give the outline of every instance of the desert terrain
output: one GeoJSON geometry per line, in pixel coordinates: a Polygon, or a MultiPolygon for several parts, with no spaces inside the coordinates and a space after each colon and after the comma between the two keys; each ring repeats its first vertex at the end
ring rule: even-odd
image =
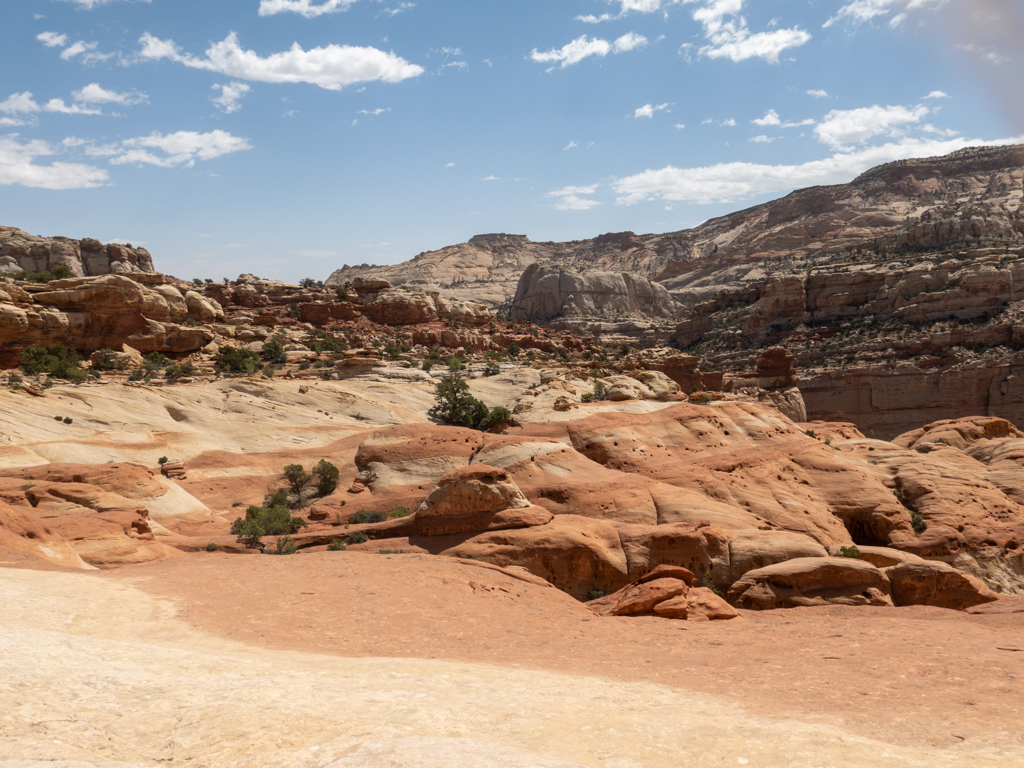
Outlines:
{"type": "Polygon", "coordinates": [[[625,232],[572,243],[532,243],[524,236],[486,235],[387,269],[349,268],[296,285],[246,274],[219,283],[161,275],[147,249],[0,229],[0,767],[202,766],[655,768],[659,766],[1024,766],[1024,405],[1020,277],[1022,246],[1020,146],[886,165],[838,187],[816,188],[682,232],[639,237],[625,232]]]}

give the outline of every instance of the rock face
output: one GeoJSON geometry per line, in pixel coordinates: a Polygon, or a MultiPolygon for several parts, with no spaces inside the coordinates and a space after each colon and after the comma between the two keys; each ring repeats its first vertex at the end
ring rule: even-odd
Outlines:
{"type": "Polygon", "coordinates": [[[214,337],[207,328],[183,325],[185,321],[212,322],[225,317],[218,303],[194,293],[186,297],[171,285],[161,285],[151,288],[126,275],[110,274],[99,277],[87,277],[53,281],[45,285],[0,283],[0,366],[13,367],[18,364],[21,350],[29,346],[50,347],[57,343],[88,352],[106,348],[119,350],[125,345],[141,352],[192,352],[209,343],[214,337]]]}
{"type": "Polygon", "coordinates": [[[578,272],[535,264],[528,266],[519,281],[511,306],[511,316],[515,319],[546,323],[558,318],[620,319],[679,319],[685,312],[684,308],[673,301],[666,290],[660,285],[642,277],[627,273],[594,271],[578,272]]]}
{"type": "Polygon", "coordinates": [[[47,238],[34,236],[14,227],[0,226],[0,275],[14,275],[22,271],[31,272],[47,272],[58,266],[64,266],[76,277],[131,273],[155,273],[151,254],[144,248],[112,243],[107,245],[90,238],[75,240],[64,237],[47,238]]]}
{"type": "Polygon", "coordinates": [[[748,572],[732,586],[729,592],[729,601],[740,608],[760,610],[834,604],[888,606],[893,605],[889,580],[879,569],[869,563],[854,559],[825,557],[819,558],[796,559],[748,572]]]}

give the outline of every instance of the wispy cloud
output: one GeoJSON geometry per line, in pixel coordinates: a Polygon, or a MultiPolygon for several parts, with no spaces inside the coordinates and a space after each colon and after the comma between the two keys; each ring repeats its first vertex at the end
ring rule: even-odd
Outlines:
{"type": "Polygon", "coordinates": [[[631,32],[624,35],[611,42],[598,38],[591,39],[584,35],[572,41],[561,48],[542,52],[535,49],[529,54],[532,60],[541,63],[553,63],[564,69],[578,63],[591,56],[604,57],[611,53],[621,53],[641,48],[647,44],[647,38],[631,32]]]}
{"type": "Polygon", "coordinates": [[[654,105],[650,103],[636,109],[634,113],[634,118],[652,118],[656,112],[668,110],[669,103],[665,103],[658,105],[654,105]]]}
{"type": "Polygon", "coordinates": [[[172,40],[161,40],[146,32],[140,39],[139,58],[146,60],[168,59],[192,68],[216,72],[241,80],[281,83],[308,83],[330,90],[339,90],[355,83],[377,81],[395,83],[421,75],[425,70],[392,53],[386,53],[375,48],[331,45],[305,50],[296,43],[287,51],[261,58],[255,51],[242,49],[235,33],[231,33],[224,41],[211,45],[203,58],[184,54],[172,40]]]}
{"type": "Polygon", "coordinates": [[[601,204],[597,201],[584,198],[580,195],[593,195],[598,185],[588,186],[568,186],[561,189],[546,193],[544,197],[556,199],[554,207],[560,210],[587,210],[601,204]]]}
{"type": "Polygon", "coordinates": [[[101,145],[75,138],[64,139],[63,144],[68,147],[82,147],[86,155],[97,157],[108,157],[112,165],[133,164],[147,164],[167,168],[179,166],[193,167],[197,161],[207,161],[232,153],[253,148],[248,140],[220,130],[203,133],[183,131],[169,134],[153,133],[148,136],[133,138],[111,144],[101,145]]]}
{"type": "Polygon", "coordinates": [[[53,190],[86,189],[104,185],[110,178],[106,170],[83,164],[58,162],[44,165],[35,162],[40,158],[53,156],[62,151],[41,140],[19,141],[16,135],[0,136],[0,185],[12,185],[53,190]]]}
{"type": "Polygon", "coordinates": [[[216,84],[210,87],[215,91],[219,91],[219,95],[211,97],[211,101],[225,114],[230,114],[238,111],[241,107],[240,100],[251,91],[251,87],[247,84],[238,82],[232,82],[225,84],[216,84]]]}

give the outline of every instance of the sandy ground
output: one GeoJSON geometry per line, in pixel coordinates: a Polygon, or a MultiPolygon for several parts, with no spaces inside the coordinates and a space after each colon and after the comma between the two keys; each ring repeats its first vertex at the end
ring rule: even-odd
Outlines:
{"type": "Polygon", "coordinates": [[[482,568],[424,556],[323,553],[291,557],[203,555],[98,574],[0,570],[0,766],[194,765],[451,768],[464,766],[638,768],[681,766],[1024,766],[1024,730],[1018,713],[1024,654],[999,648],[1021,647],[1022,613],[970,616],[940,611],[819,610],[768,614],[727,623],[697,625],[658,619],[597,619],[565,595],[482,568]]]}

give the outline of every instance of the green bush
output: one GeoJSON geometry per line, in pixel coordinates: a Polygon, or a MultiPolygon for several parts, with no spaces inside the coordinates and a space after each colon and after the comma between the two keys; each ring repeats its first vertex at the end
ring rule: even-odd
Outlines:
{"type": "Polygon", "coordinates": [[[119,359],[115,351],[108,348],[98,350],[95,361],[91,364],[93,369],[99,371],[105,371],[122,370],[126,368],[127,364],[119,359]]]}
{"type": "Polygon", "coordinates": [[[854,546],[848,547],[844,546],[840,547],[840,553],[843,558],[860,559],[862,554],[855,544],[854,546]]]}
{"type": "Polygon", "coordinates": [[[268,551],[267,554],[278,555],[293,555],[298,553],[298,545],[288,536],[287,536],[277,538],[276,545],[276,549],[268,551]]]}
{"type": "Polygon", "coordinates": [[[63,419],[63,423],[67,425],[69,425],[73,423],[73,419],[70,417],[64,417],[63,419]]]}
{"type": "Polygon", "coordinates": [[[344,542],[341,538],[338,538],[333,540],[328,544],[327,549],[329,551],[346,551],[346,546],[344,542]]]}
{"type": "Polygon", "coordinates": [[[402,506],[398,506],[391,510],[390,517],[393,519],[403,518],[407,517],[412,514],[410,510],[406,507],[402,506]]]}
{"type": "Polygon", "coordinates": [[[927,530],[928,526],[921,513],[917,511],[911,511],[911,524],[914,531],[919,534],[927,530]]]}
{"type": "Polygon", "coordinates": [[[383,522],[387,519],[384,513],[377,511],[370,511],[361,509],[349,516],[349,524],[366,524],[383,522]]]}
{"type": "Polygon", "coordinates": [[[458,371],[451,371],[436,385],[435,405],[427,414],[447,424],[485,431],[496,425],[508,423],[512,420],[510,412],[504,408],[488,409],[486,405],[471,395],[468,385],[458,371]]]}
{"type": "Polygon", "coordinates": [[[209,552],[215,552],[219,550],[219,546],[214,542],[210,542],[205,549],[209,552]]]}
{"type": "Polygon", "coordinates": [[[260,368],[260,362],[257,354],[247,349],[227,346],[220,349],[215,358],[215,366],[218,370],[229,373],[253,374],[260,368]]]}
{"type": "Polygon", "coordinates": [[[516,358],[520,355],[521,349],[517,344],[511,343],[506,349],[506,353],[509,357],[516,358]]]}
{"type": "Polygon", "coordinates": [[[286,465],[283,471],[284,476],[292,493],[299,494],[306,485],[310,482],[311,478],[304,470],[303,466],[296,464],[286,465]]]}
{"type": "Polygon", "coordinates": [[[599,379],[595,381],[592,397],[593,401],[600,401],[606,398],[608,389],[606,384],[599,379]]]}
{"type": "Polygon", "coordinates": [[[316,486],[317,495],[321,497],[329,496],[337,487],[340,477],[340,473],[337,467],[323,458],[313,469],[311,473],[312,479],[316,486]]]}
{"type": "Polygon", "coordinates": [[[271,363],[284,363],[286,360],[286,351],[282,343],[280,336],[274,336],[264,343],[260,356],[265,360],[271,363]]]}
{"type": "Polygon", "coordinates": [[[165,376],[169,379],[176,379],[192,375],[196,369],[191,361],[187,360],[180,364],[175,364],[167,366],[165,370],[165,376]]]}
{"type": "Polygon", "coordinates": [[[349,298],[347,288],[344,286],[339,286],[335,288],[335,292],[338,300],[343,302],[348,301],[349,298]]]}
{"type": "Polygon", "coordinates": [[[447,358],[447,365],[450,371],[461,371],[464,366],[462,361],[459,357],[452,355],[447,358]]]}
{"type": "Polygon", "coordinates": [[[36,376],[45,372],[51,377],[63,379],[75,383],[83,383],[87,378],[86,372],[80,368],[81,359],[76,350],[66,347],[62,343],[57,343],[49,349],[41,347],[30,346],[25,348],[21,355],[21,369],[27,374],[36,376]]]}
{"type": "Polygon", "coordinates": [[[253,506],[247,508],[245,519],[237,518],[231,528],[231,534],[236,536],[239,542],[248,548],[265,549],[262,540],[262,536],[287,536],[296,532],[301,528],[307,526],[306,521],[301,518],[292,516],[287,506],[277,505],[270,507],[253,506]]]}
{"type": "Polygon", "coordinates": [[[384,347],[384,355],[392,359],[398,358],[402,352],[401,346],[399,344],[392,342],[388,342],[384,347]]]}
{"type": "Polygon", "coordinates": [[[437,347],[432,347],[428,353],[429,359],[433,361],[439,361],[442,357],[440,349],[437,347]]]}
{"type": "Polygon", "coordinates": [[[42,272],[34,272],[22,271],[13,275],[14,279],[43,284],[57,280],[70,278],[74,275],[66,265],[56,265],[52,269],[42,272]]]}
{"type": "Polygon", "coordinates": [[[589,591],[587,597],[587,602],[600,599],[606,596],[606,592],[598,589],[594,589],[589,591]]]}
{"type": "Polygon", "coordinates": [[[306,277],[308,278],[302,278],[299,283],[300,287],[306,288],[321,287],[324,285],[323,281],[306,277]]]}
{"type": "Polygon", "coordinates": [[[345,542],[350,545],[354,545],[367,542],[370,538],[364,532],[355,532],[350,534],[346,537],[345,542]]]}
{"type": "Polygon", "coordinates": [[[422,370],[428,372],[430,371],[433,366],[433,362],[429,359],[424,359],[422,363],[422,370]]]}
{"type": "Polygon", "coordinates": [[[485,365],[484,371],[484,375],[488,377],[497,375],[501,373],[501,369],[499,364],[495,362],[490,362],[485,365]]]}
{"type": "Polygon", "coordinates": [[[702,586],[710,590],[719,597],[723,596],[722,592],[714,583],[710,571],[706,571],[703,577],[702,586]]]}
{"type": "Polygon", "coordinates": [[[581,397],[581,403],[588,403],[593,402],[593,393],[584,393],[581,397]]]}

